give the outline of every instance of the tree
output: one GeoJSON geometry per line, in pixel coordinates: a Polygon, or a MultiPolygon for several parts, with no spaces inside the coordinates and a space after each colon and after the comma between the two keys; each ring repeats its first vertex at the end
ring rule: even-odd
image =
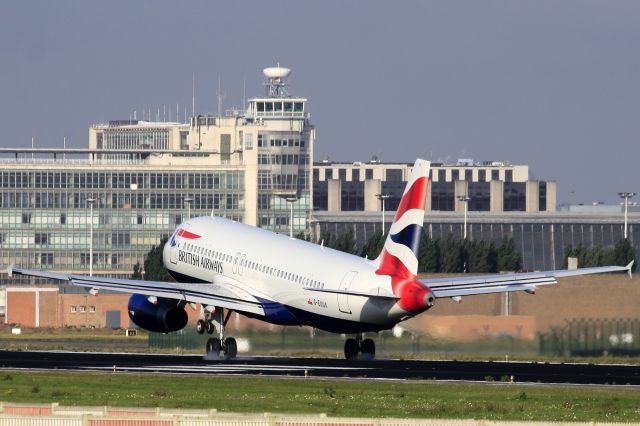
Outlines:
{"type": "Polygon", "coordinates": [[[440,266],[440,272],[451,273],[463,271],[463,265],[464,261],[462,244],[459,241],[455,240],[450,233],[445,240],[439,240],[439,248],[440,258],[439,262],[440,266]]]}
{"type": "Polygon", "coordinates": [[[489,272],[494,272],[492,273],[498,272],[497,261],[497,251],[495,243],[492,241],[487,248],[488,252],[487,258],[487,262],[489,266],[489,272]]]}
{"type": "Polygon", "coordinates": [[[629,262],[634,261],[633,269],[635,272],[636,264],[635,259],[636,261],[635,251],[628,239],[622,239],[616,243],[613,249],[613,257],[612,255],[613,264],[620,266],[626,266],[629,262]]]}
{"type": "Polygon", "coordinates": [[[157,246],[153,246],[146,256],[144,263],[144,280],[161,281],[174,281],[172,277],[165,268],[163,262],[163,248],[168,240],[168,236],[164,236],[157,246]]]}
{"type": "Polygon", "coordinates": [[[353,232],[354,231],[350,230],[345,233],[341,234],[334,242],[332,248],[346,253],[355,254],[357,253],[357,245],[354,236],[353,232]]]}
{"type": "Polygon", "coordinates": [[[522,269],[522,257],[520,252],[515,247],[515,243],[513,239],[505,236],[497,250],[497,267],[498,271],[517,271],[522,269]]]}
{"type": "Polygon", "coordinates": [[[326,247],[330,247],[333,248],[333,239],[332,235],[329,231],[325,230],[323,231],[322,231],[317,242],[317,244],[321,244],[326,247]]]}
{"type": "Polygon", "coordinates": [[[308,233],[302,231],[295,235],[294,234],[294,238],[305,241],[309,242],[312,240],[311,235],[312,234],[308,233]]]}
{"type": "Polygon", "coordinates": [[[381,230],[379,230],[370,237],[367,241],[363,247],[361,251],[361,256],[364,257],[366,256],[369,259],[376,259],[381,252],[385,242],[386,238],[386,234],[383,234],[381,230]]]}
{"type": "Polygon", "coordinates": [[[486,273],[491,272],[491,267],[489,259],[489,253],[490,255],[489,246],[483,241],[475,240],[468,245],[467,268],[468,272],[486,273]]]}
{"type": "Polygon", "coordinates": [[[141,280],[143,279],[142,266],[141,267],[139,260],[134,266],[132,276],[131,274],[131,279],[134,280],[141,280]]]}
{"type": "Polygon", "coordinates": [[[419,254],[419,272],[429,272],[434,273],[440,271],[439,257],[440,259],[439,245],[438,241],[432,239],[427,232],[424,232],[420,243],[419,254]]]}

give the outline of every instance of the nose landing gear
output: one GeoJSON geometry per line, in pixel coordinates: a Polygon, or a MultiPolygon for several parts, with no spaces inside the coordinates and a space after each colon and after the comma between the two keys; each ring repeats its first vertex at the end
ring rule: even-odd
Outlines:
{"type": "Polygon", "coordinates": [[[360,359],[371,360],[375,358],[375,342],[371,339],[363,339],[362,333],[357,333],[356,338],[350,338],[345,341],[344,352],[346,360],[354,360],[360,358],[360,359]]]}

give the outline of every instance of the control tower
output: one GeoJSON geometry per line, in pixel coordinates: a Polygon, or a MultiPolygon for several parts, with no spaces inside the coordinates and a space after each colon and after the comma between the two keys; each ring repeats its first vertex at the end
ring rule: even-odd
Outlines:
{"type": "Polygon", "coordinates": [[[253,120],[276,119],[290,119],[306,121],[310,118],[305,109],[307,100],[308,99],[289,95],[287,79],[293,70],[279,66],[266,68],[262,71],[266,79],[264,83],[266,90],[266,97],[249,99],[249,103],[245,115],[246,119],[253,120]]]}

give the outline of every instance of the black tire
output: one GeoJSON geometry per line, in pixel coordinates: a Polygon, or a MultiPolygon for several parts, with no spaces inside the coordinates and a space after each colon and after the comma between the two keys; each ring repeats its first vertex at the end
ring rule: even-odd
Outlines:
{"type": "Polygon", "coordinates": [[[345,357],[348,360],[352,360],[357,358],[358,354],[358,346],[356,340],[352,338],[350,338],[345,341],[344,351],[345,357]]]}
{"type": "Polygon", "coordinates": [[[371,339],[365,339],[364,341],[363,339],[361,346],[361,351],[364,359],[371,359],[375,358],[375,342],[371,339]]]}
{"type": "Polygon", "coordinates": [[[196,324],[196,330],[198,334],[203,334],[205,331],[205,321],[201,319],[202,320],[198,320],[196,324]]]}
{"type": "Polygon", "coordinates": [[[236,340],[232,337],[228,337],[230,338],[225,339],[225,357],[228,359],[235,359],[237,355],[237,344],[236,340]]]}
{"type": "Polygon", "coordinates": [[[219,354],[221,350],[221,344],[220,339],[216,338],[209,338],[206,344],[206,348],[207,354],[210,354],[219,355],[219,354]]]}
{"type": "Polygon", "coordinates": [[[215,326],[214,326],[212,321],[211,320],[207,320],[206,322],[205,320],[205,330],[207,333],[208,334],[213,334],[215,331],[215,326]]]}

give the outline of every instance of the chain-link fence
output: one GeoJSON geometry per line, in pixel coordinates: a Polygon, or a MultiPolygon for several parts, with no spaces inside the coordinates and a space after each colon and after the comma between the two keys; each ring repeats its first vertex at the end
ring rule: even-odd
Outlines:
{"type": "Polygon", "coordinates": [[[568,320],[565,326],[552,329],[549,333],[539,335],[539,342],[540,354],[545,355],[570,356],[640,356],[640,319],[627,318],[619,319],[594,319],[582,318],[568,320]]]}

